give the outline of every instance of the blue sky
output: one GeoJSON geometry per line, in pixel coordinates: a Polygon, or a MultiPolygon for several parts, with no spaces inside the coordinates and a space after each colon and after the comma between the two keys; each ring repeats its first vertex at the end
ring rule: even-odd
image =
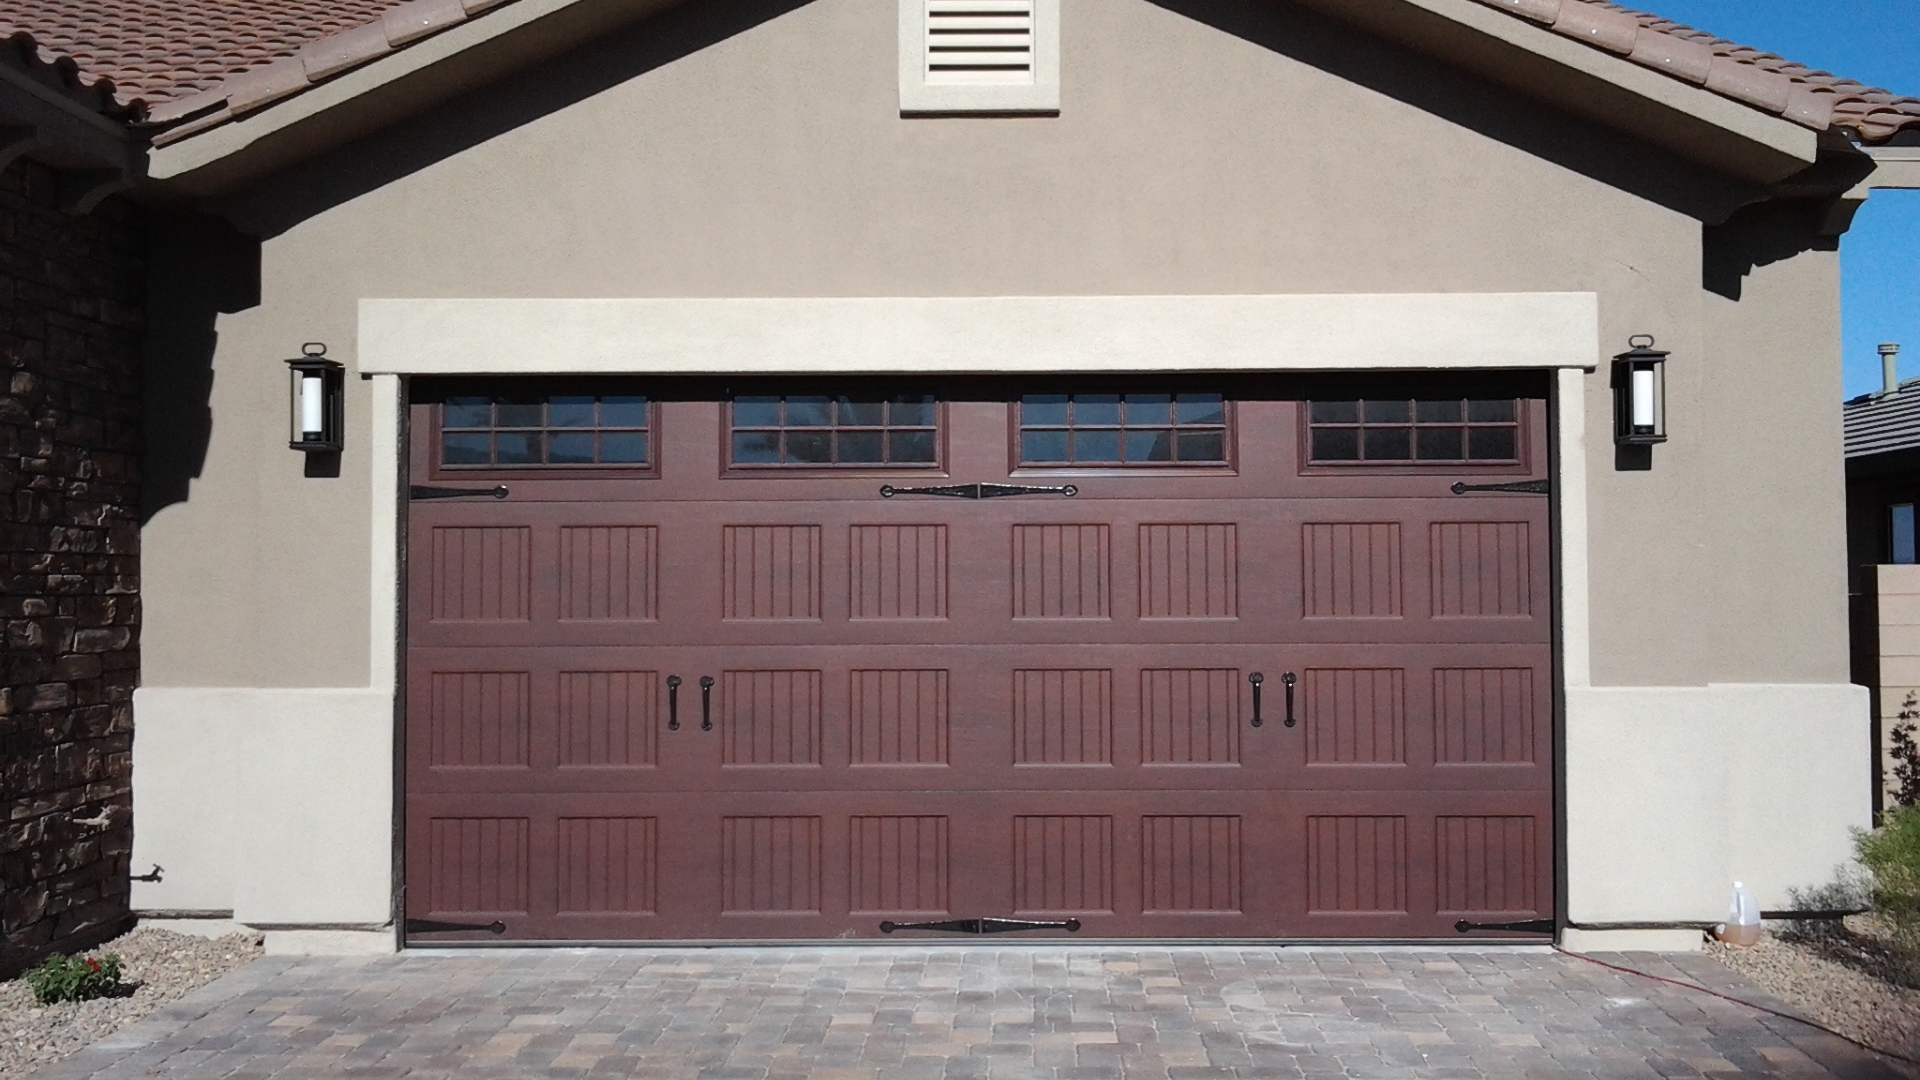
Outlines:
{"type": "MultiPolygon", "coordinates": [[[[1813,66],[1906,95],[1920,96],[1920,0],[1637,0],[1623,2],[1813,66]]],[[[1920,191],[1884,191],[1873,194],[1842,241],[1844,378],[1847,396],[1878,389],[1880,382],[1878,342],[1897,341],[1904,345],[1901,374],[1905,378],[1920,376],[1920,191]]]]}

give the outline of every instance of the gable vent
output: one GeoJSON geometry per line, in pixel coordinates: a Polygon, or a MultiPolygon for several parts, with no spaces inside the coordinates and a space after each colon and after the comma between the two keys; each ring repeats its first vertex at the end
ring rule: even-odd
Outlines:
{"type": "Polygon", "coordinates": [[[1035,0],[925,0],[925,77],[928,85],[1025,85],[1034,82],[1035,42],[1035,0]]]}

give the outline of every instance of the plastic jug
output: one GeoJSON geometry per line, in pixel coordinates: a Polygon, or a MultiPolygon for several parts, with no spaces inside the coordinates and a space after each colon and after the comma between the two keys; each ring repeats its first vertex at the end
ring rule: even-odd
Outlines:
{"type": "Polygon", "coordinates": [[[1741,947],[1750,946],[1757,943],[1760,937],[1760,911],[1756,900],[1740,881],[1734,881],[1730,897],[1728,921],[1720,927],[1716,935],[1719,940],[1741,947]]]}

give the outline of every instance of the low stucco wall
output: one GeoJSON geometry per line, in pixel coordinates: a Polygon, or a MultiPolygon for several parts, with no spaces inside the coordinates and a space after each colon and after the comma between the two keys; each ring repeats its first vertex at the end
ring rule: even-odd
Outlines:
{"type": "Polygon", "coordinates": [[[1704,687],[1600,688],[1568,689],[1566,749],[1568,916],[1575,923],[1723,920],[1732,880],[1745,882],[1765,909],[1790,908],[1792,889],[1827,884],[1851,857],[1850,830],[1871,824],[1868,691],[1857,685],[1714,684],[1704,687]]]}
{"type": "Polygon", "coordinates": [[[330,689],[142,688],[136,695],[135,864],[164,867],[159,882],[134,882],[134,909],[224,917],[258,928],[313,928],[366,935],[365,947],[392,946],[392,933],[377,934],[392,918],[393,702],[385,691],[330,689]]]}

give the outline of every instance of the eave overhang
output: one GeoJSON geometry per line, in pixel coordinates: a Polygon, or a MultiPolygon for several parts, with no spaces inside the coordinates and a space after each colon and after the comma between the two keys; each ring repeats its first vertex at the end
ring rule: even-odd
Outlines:
{"type": "Polygon", "coordinates": [[[148,175],[179,195],[194,197],[224,193],[587,43],[604,34],[678,4],[685,0],[516,0],[321,82],[305,91],[168,143],[157,139],[148,161],[148,175]]]}
{"type": "Polygon", "coordinates": [[[1329,16],[1360,27],[1587,120],[1641,139],[1695,164],[1743,181],[1772,185],[1814,165],[1820,155],[1820,135],[1816,131],[1471,0],[1296,0],[1329,16]]]}
{"type": "MultiPolygon", "coordinates": [[[[1626,133],[1718,174],[1763,188],[1801,174],[1827,154],[1858,155],[1851,147],[1809,128],[1471,0],[1289,0],[1309,7],[1595,123],[1626,133]]],[[[196,118],[205,129],[156,138],[147,173],[176,194],[193,198],[227,192],[459,95],[683,2],[679,0],[514,0],[241,115],[196,118]]]]}
{"type": "Polygon", "coordinates": [[[105,114],[111,99],[74,87],[49,66],[35,64],[18,50],[0,48],[0,170],[22,157],[31,157],[55,169],[59,180],[57,200],[63,210],[85,214],[108,195],[131,187],[143,175],[144,159],[141,143],[118,118],[105,114]]]}

